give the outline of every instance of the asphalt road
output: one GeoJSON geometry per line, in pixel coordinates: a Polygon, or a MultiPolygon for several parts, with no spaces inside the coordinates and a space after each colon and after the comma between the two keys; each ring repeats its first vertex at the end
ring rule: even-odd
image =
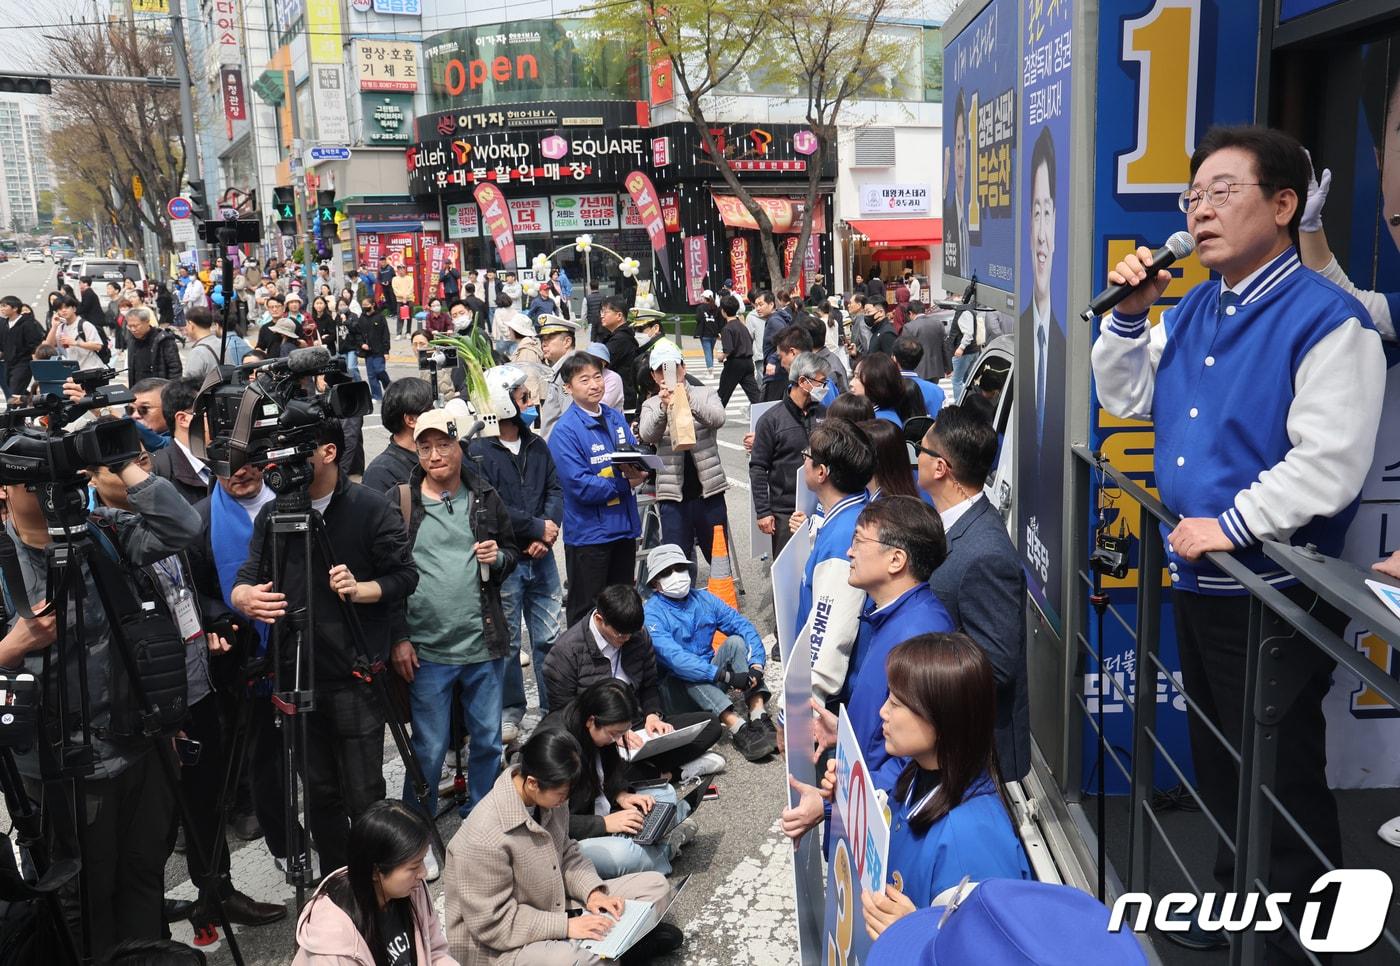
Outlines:
{"type": "MultiPolygon", "coordinates": [[[[785,771],[779,758],[755,765],[743,760],[725,738],[716,749],[727,759],[727,771],[713,779],[721,794],[718,800],[705,803],[696,816],[700,834],[674,862],[675,875],[692,875],[688,887],[673,908],[669,918],[686,932],[686,945],[665,963],[711,966],[787,964],[796,960],[789,844],[777,831],[776,820],[785,800],[785,771]]],[[[720,433],[721,455],[731,485],[727,494],[734,544],[730,549],[742,587],[741,609],[765,636],[773,631],[766,562],[752,559],[749,548],[750,522],[746,459],[741,440],[748,427],[747,404],[739,391],[729,405],[729,421],[720,433]]],[[[238,927],[237,937],[245,964],[284,964],[294,956],[294,894],[260,839],[244,844],[230,834],[232,875],[237,888],[258,900],[286,904],[289,918],[275,925],[255,929],[238,927]]],[[[0,295],[13,294],[42,312],[56,269],[50,262],[42,266],[14,260],[0,267],[0,295]]],[[[167,865],[167,895],[177,898],[194,898],[183,855],[175,854],[167,865]]],[[[385,777],[390,796],[402,789],[404,770],[391,741],[385,741],[385,777]]],[[[389,441],[376,413],[365,420],[366,454],[377,455],[389,441]]],[[[398,378],[416,371],[405,340],[397,340],[390,361],[390,377],[398,378]]],[[[714,386],[719,374],[707,375],[696,342],[686,344],[692,373],[714,386]]],[[[213,964],[234,962],[223,937],[205,950],[213,964]]],[[[438,822],[444,840],[450,839],[460,823],[454,810],[438,822]]],[[[172,925],[173,937],[189,943],[194,938],[188,922],[172,925]]],[[[430,886],[441,910],[441,883],[430,886]]],[[[781,681],[777,667],[769,667],[768,681],[781,681]]],[[[525,680],[533,702],[534,682],[528,669],[525,680]]],[[[532,727],[539,715],[532,710],[525,723],[532,727]]]]}

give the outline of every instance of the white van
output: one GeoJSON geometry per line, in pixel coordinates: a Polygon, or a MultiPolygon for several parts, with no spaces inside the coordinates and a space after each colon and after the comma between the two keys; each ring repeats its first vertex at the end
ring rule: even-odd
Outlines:
{"type": "Polygon", "coordinates": [[[72,260],[64,273],[64,281],[78,291],[78,280],[84,276],[91,277],[93,287],[99,297],[100,302],[105,310],[107,301],[106,281],[115,281],[120,287],[125,279],[130,279],[136,283],[138,287],[143,287],[145,279],[144,269],[140,262],[128,259],[94,258],[79,257],[72,260]]]}

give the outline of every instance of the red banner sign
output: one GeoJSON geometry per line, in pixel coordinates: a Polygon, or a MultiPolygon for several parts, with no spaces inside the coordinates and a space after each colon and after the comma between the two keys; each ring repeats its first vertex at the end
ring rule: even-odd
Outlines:
{"type": "Polygon", "coordinates": [[[482,214],[482,221],[488,230],[496,248],[499,260],[503,266],[511,268],[515,267],[515,246],[511,222],[511,216],[506,200],[500,190],[495,185],[488,183],[479,183],[474,190],[474,196],[482,214]]]}
{"type": "Polygon", "coordinates": [[[748,238],[741,236],[734,236],[730,242],[730,276],[733,282],[734,290],[746,298],[751,288],[752,279],[748,238]]]}
{"type": "Polygon", "coordinates": [[[241,67],[222,67],[220,72],[222,97],[228,136],[232,138],[233,122],[246,120],[247,116],[245,95],[241,67]]]}
{"type": "MultiPolygon", "coordinates": [[[[753,200],[766,213],[775,232],[781,234],[800,232],[804,206],[803,202],[797,199],[760,196],[753,200]]],[[[758,231],[757,222],[740,199],[733,195],[714,194],[713,199],[724,223],[729,227],[758,231]]],[[[813,233],[824,233],[826,229],[823,206],[819,203],[813,213],[813,233]]]]}
{"type": "Polygon", "coordinates": [[[679,233],[681,229],[677,195],[671,193],[661,195],[660,201],[665,229],[668,233],[679,233]]]}
{"type": "Polygon", "coordinates": [[[702,300],[701,294],[705,288],[705,283],[709,270],[709,254],[705,238],[701,236],[689,236],[684,241],[687,301],[691,305],[699,304],[702,300]]]}
{"type": "Polygon", "coordinates": [[[640,216],[651,241],[652,247],[661,263],[665,278],[670,279],[671,275],[666,245],[666,228],[661,203],[651,179],[643,171],[632,171],[624,178],[624,183],[640,216]]]}
{"type": "MultiPolygon", "coordinates": [[[[784,247],[783,263],[785,276],[790,274],[793,260],[797,249],[798,237],[790,235],[784,242],[784,247]]],[[[803,276],[800,270],[798,276],[793,285],[793,293],[801,297],[804,293],[803,276]]]]}

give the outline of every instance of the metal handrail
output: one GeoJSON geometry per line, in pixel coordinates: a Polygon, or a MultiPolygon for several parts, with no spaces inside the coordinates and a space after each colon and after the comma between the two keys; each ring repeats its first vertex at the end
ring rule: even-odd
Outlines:
{"type": "MultiPolygon", "coordinates": [[[[1180,521],[1158,498],[1088,447],[1074,444],[1071,454],[1139,505],[1140,543],[1136,615],[1131,623],[1111,602],[1106,609],[1126,631],[1135,646],[1134,684],[1132,700],[1102,664],[1103,641],[1089,642],[1087,612],[1073,607],[1065,636],[1121,697],[1133,723],[1127,873],[1122,879],[1133,892],[1149,892],[1153,838],[1160,839],[1185,880],[1198,889],[1178,850],[1151,809],[1157,754],[1161,755],[1221,839],[1236,856],[1233,890],[1269,892],[1270,845],[1275,819],[1281,818],[1327,870],[1335,867],[1279,799],[1273,787],[1280,751],[1273,730],[1295,696],[1270,662],[1280,654],[1267,643],[1280,633],[1304,639],[1396,706],[1400,706],[1400,684],[1346,644],[1297,603],[1225,552],[1209,552],[1205,559],[1240,584],[1251,599],[1246,675],[1253,684],[1253,713],[1245,715],[1238,749],[1200,711],[1199,703],[1177,682],[1188,709],[1239,764],[1241,778],[1233,833],[1207,807],[1160,739],[1156,725],[1157,676],[1166,670],[1159,656],[1164,544],[1157,523],[1174,526],[1180,521]]],[[[1310,549],[1266,542],[1262,550],[1279,566],[1334,607],[1376,623],[1383,638],[1400,647],[1400,625],[1375,602],[1353,592],[1329,567],[1334,565],[1310,549]]],[[[1249,930],[1231,940],[1231,965],[1262,963],[1265,948],[1259,931],[1249,930]]],[[[1121,771],[1123,765],[1098,728],[1082,693],[1084,676],[1080,674],[1074,699],[1106,754],[1121,771]]],[[[1091,474],[1076,475],[1076,505],[1087,508],[1094,485],[1091,474]]],[[[1380,940],[1400,953],[1400,939],[1387,929],[1380,940]]],[[[1284,926],[1297,940],[1299,927],[1284,910],[1284,926]]],[[[1088,589],[1093,577],[1075,568],[1088,589]]],[[[1099,702],[1107,700],[1109,688],[1100,687],[1099,702]]]]}

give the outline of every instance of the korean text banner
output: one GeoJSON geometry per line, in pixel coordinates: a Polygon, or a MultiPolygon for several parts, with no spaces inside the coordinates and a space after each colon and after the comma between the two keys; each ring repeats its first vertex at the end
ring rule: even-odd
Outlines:
{"type": "MultiPolygon", "coordinates": [[[[1094,145],[1092,290],[1104,285],[1109,268],[1138,245],[1157,246],[1186,225],[1177,197],[1189,181],[1189,159],[1201,135],[1212,125],[1254,121],[1256,48],[1239,38],[1259,36],[1259,5],[1218,0],[1100,0],[1094,122],[1090,143],[1094,145]]],[[[1090,448],[1099,449],[1114,463],[1155,493],[1151,454],[1156,441],[1150,424],[1118,419],[1100,408],[1095,395],[1089,424],[1090,448]]],[[[1184,701],[1173,677],[1147,672],[1142,678],[1153,681],[1160,739],[1177,761],[1189,766],[1184,701]]],[[[1117,747],[1130,740],[1131,721],[1121,695],[1109,683],[1100,697],[1098,678],[1086,664],[1085,696],[1092,714],[1103,701],[1108,740],[1117,747]]],[[[1136,690],[1133,641],[1111,620],[1101,645],[1107,671],[1134,697],[1136,690]]],[[[1194,255],[1171,268],[1174,280],[1152,312],[1152,321],[1208,275],[1194,255]]],[[[1123,580],[1105,578],[1104,586],[1123,618],[1132,622],[1138,573],[1135,565],[1123,580]]],[[[1177,676],[1179,667],[1170,606],[1162,610],[1162,662],[1177,676]]],[[[1106,516],[1115,533],[1120,523],[1139,541],[1137,507],[1120,499],[1106,516]]],[[[1110,795],[1128,790],[1118,771],[1108,768],[1105,779],[1110,795]]],[[[1157,773],[1164,785],[1176,784],[1176,777],[1159,761],[1157,773]]],[[[1092,756],[1093,740],[1085,737],[1085,755],[1092,756]]]]}
{"type": "Polygon", "coordinates": [[[481,220],[490,234],[502,265],[509,267],[514,265],[514,238],[511,223],[510,210],[499,188],[492,184],[484,183],[477,185],[474,190],[474,196],[481,212],[481,220]]]}
{"type": "Polygon", "coordinates": [[[1067,296],[1070,250],[1068,232],[1071,203],[1071,79],[1074,66],[1074,0],[1049,5],[1035,0],[1018,0],[1022,8],[1020,140],[1023,150],[1016,209],[1022,224],[1021,268],[1018,279],[1020,319],[1016,345],[1029,348],[1030,392],[1018,393],[1020,431],[1017,487],[1018,545],[1030,593],[1055,631],[1062,634],[1063,479],[1066,460],[1065,399],[1067,371],[1066,321],[1072,317],[1067,296]]]}
{"type": "Polygon", "coordinates": [[[966,280],[975,275],[983,285],[1009,292],[1013,289],[1015,255],[1014,246],[1013,187],[1016,158],[1016,107],[1017,65],[1017,4],[1011,0],[993,0],[967,27],[947,44],[944,53],[944,226],[944,274],[966,280]]]}

